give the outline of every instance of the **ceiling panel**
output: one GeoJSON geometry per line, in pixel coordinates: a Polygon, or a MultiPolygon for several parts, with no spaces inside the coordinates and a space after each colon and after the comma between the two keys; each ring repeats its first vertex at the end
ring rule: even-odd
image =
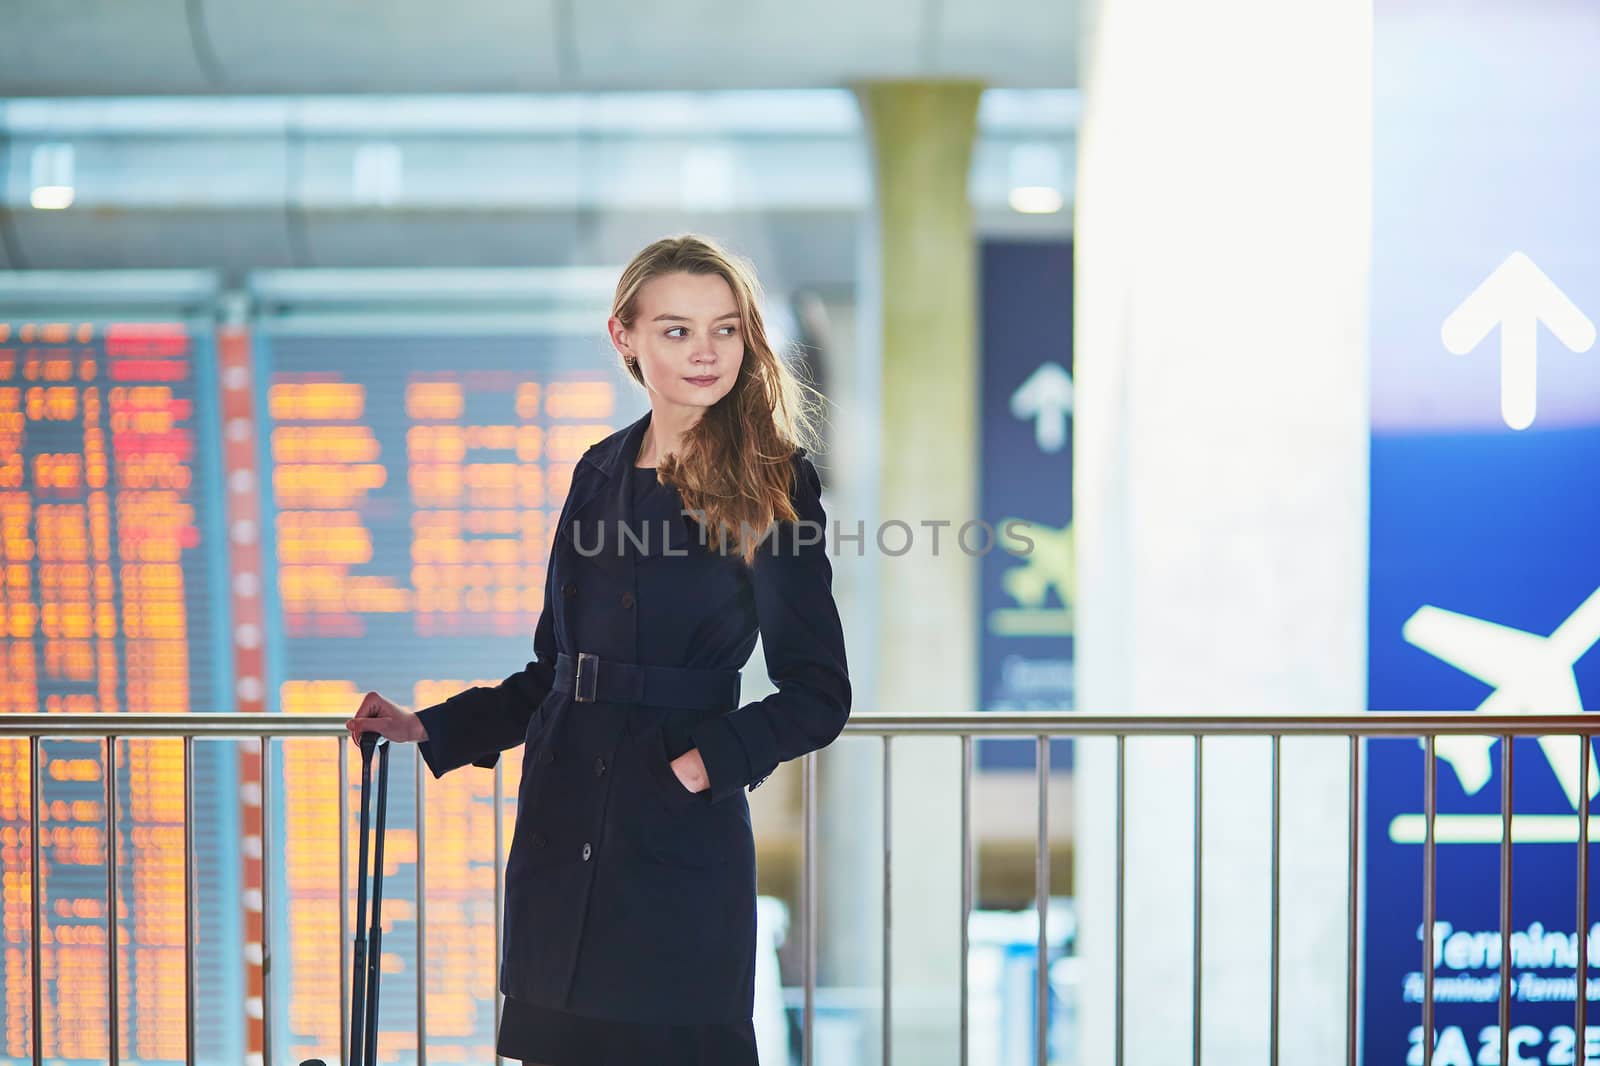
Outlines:
{"type": "Polygon", "coordinates": [[[44,0],[14,0],[5,4],[0,19],[0,94],[18,96],[103,94],[186,93],[206,90],[208,81],[193,49],[184,0],[141,0],[135,4],[113,0],[74,0],[70,4],[44,0]]]}
{"type": "Polygon", "coordinates": [[[430,92],[550,90],[563,83],[559,31],[550,0],[456,0],[443,4],[430,0],[386,0],[381,5],[350,0],[278,0],[249,3],[205,0],[206,24],[230,92],[389,92],[420,88],[430,92]]]}
{"type": "Polygon", "coordinates": [[[1074,85],[1076,4],[1070,0],[749,0],[666,0],[459,0],[443,5],[422,0],[390,0],[381,6],[349,0],[142,0],[137,4],[105,0],[9,0],[0,41],[0,97],[217,93],[240,94],[523,92],[558,90],[842,87],[860,80],[961,75],[1001,88],[1074,85]]]}
{"type": "Polygon", "coordinates": [[[990,0],[984,3],[963,2],[941,5],[937,29],[937,52],[928,58],[929,67],[939,73],[954,75],[1000,71],[1008,72],[1005,83],[1009,88],[1077,86],[1077,38],[1078,6],[1076,2],[1040,2],[1036,0],[990,0]]]}
{"type": "Polygon", "coordinates": [[[588,0],[574,9],[579,78],[603,79],[619,87],[647,88],[839,86],[859,78],[912,77],[920,71],[919,56],[933,16],[930,0],[811,0],[806,2],[687,0],[645,5],[633,0],[588,0]]]}

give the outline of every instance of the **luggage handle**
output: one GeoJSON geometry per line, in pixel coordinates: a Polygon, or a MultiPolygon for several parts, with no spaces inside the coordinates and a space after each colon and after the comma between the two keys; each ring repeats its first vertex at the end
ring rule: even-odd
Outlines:
{"type": "MultiPolygon", "coordinates": [[[[381,947],[381,913],[388,768],[390,743],[386,740],[379,746],[377,732],[365,732],[360,738],[362,757],[362,781],[359,856],[360,880],[358,885],[356,922],[352,968],[350,1016],[350,1056],[348,1066],[376,1066],[376,1045],[381,947]],[[378,755],[376,837],[372,850],[372,910],[369,930],[363,926],[367,916],[368,850],[372,785],[371,774],[374,749],[378,755]]],[[[322,1059],[302,1060],[301,1066],[327,1066],[322,1059]]]]}

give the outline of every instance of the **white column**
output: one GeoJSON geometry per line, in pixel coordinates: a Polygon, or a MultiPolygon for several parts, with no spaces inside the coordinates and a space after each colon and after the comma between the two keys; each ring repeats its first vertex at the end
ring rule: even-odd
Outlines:
{"type": "MultiPolygon", "coordinates": [[[[1090,713],[1351,713],[1363,709],[1367,512],[1367,349],[1371,10],[1346,0],[1220,0],[1085,0],[1083,45],[1084,97],[1077,192],[1075,491],[1080,709],[1090,713]]],[[[1129,1065],[1191,1061],[1192,745],[1180,740],[1129,742],[1125,1046],[1129,1065]]],[[[1203,1058],[1210,1063],[1265,1062],[1268,1027],[1269,781],[1267,740],[1211,742],[1204,761],[1203,1058]]],[[[1284,760],[1281,1063],[1344,1061],[1346,748],[1343,741],[1287,741],[1284,760]]],[[[1076,885],[1085,968],[1081,989],[1082,1063],[1113,1063],[1114,760],[1110,741],[1085,744],[1077,761],[1076,885]]]]}
{"type": "MultiPolygon", "coordinates": [[[[976,514],[978,457],[976,256],[968,181],[982,87],[973,81],[867,83],[856,88],[872,150],[881,378],[879,388],[878,521],[906,525],[887,529],[880,551],[876,525],[867,531],[879,596],[874,692],[861,694],[879,710],[932,714],[969,712],[976,703],[976,559],[955,548],[954,531],[976,514]],[[934,554],[934,529],[923,522],[945,522],[934,554]]],[[[890,774],[891,1033],[896,1064],[954,1066],[959,1062],[960,856],[959,830],[960,747],[954,739],[901,738],[892,742],[890,774]]],[[[879,846],[875,875],[859,878],[882,894],[881,836],[867,827],[881,824],[881,787],[873,804],[855,811],[863,835],[879,846]]]]}

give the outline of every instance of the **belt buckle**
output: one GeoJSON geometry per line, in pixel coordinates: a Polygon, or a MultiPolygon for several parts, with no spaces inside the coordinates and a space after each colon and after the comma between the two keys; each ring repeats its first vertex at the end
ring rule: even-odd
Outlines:
{"type": "Polygon", "coordinates": [[[574,702],[594,702],[598,668],[598,656],[590,653],[578,653],[574,684],[574,702]],[[589,666],[586,672],[586,662],[589,666]],[[587,688],[584,687],[587,678],[587,688]]]}

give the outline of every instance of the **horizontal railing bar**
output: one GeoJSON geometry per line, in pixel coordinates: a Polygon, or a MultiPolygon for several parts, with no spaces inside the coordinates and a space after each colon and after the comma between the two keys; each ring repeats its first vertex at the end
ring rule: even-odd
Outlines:
{"type": "Polygon", "coordinates": [[[0,737],[40,735],[51,739],[101,738],[109,734],[119,737],[155,737],[238,738],[335,736],[346,732],[344,724],[350,716],[211,712],[175,713],[130,713],[16,714],[0,714],[0,737]]]}
{"type": "Polygon", "coordinates": [[[1020,737],[1045,733],[1058,736],[1290,736],[1356,736],[1489,735],[1542,736],[1554,734],[1600,732],[1600,714],[1541,715],[1497,715],[1472,712],[1388,712],[1333,716],[1289,716],[1081,715],[1073,713],[1031,712],[919,715],[863,712],[850,717],[844,732],[868,735],[891,734],[1020,737]]]}
{"type": "MultiPolygon", "coordinates": [[[[1325,716],[1227,716],[1141,715],[1114,716],[1048,712],[954,714],[856,713],[846,722],[845,733],[880,736],[893,735],[1022,737],[1031,736],[1215,736],[1219,735],[1352,736],[1495,735],[1538,736],[1600,732],[1600,716],[1589,714],[1529,715],[1407,711],[1325,716]]],[[[50,714],[0,714],[0,736],[26,736],[102,738],[107,735],[215,738],[336,736],[345,732],[346,715],[196,713],[50,714]]]]}

